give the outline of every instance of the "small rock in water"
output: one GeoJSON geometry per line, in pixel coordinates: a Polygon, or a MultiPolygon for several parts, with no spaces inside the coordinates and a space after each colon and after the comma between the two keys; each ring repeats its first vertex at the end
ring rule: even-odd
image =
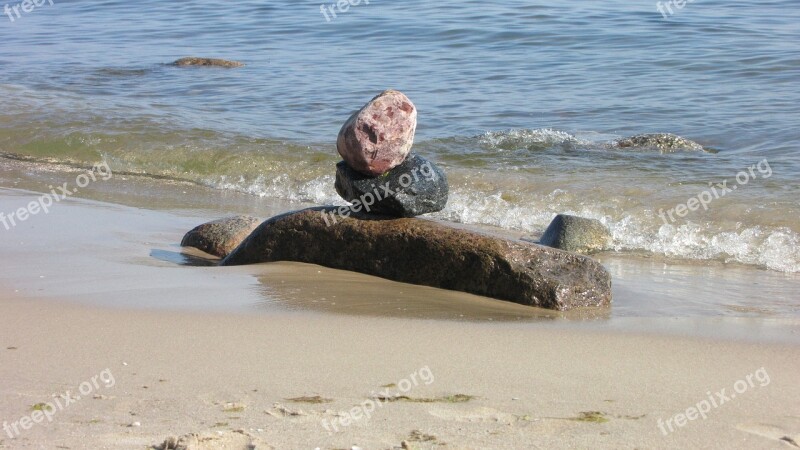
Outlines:
{"type": "Polygon", "coordinates": [[[540,239],[539,244],[567,251],[585,254],[609,249],[611,242],[611,236],[609,230],[598,220],[562,214],[558,214],[552,221],[540,239]]]}
{"type": "Polygon", "coordinates": [[[337,150],[350,167],[359,172],[368,176],[378,176],[402,163],[407,158],[413,143],[417,120],[417,109],[408,97],[396,90],[387,90],[375,97],[347,120],[342,127],[337,138],[337,150]]]}
{"type": "Polygon", "coordinates": [[[196,227],[188,232],[182,240],[181,246],[188,247],[195,247],[207,253],[223,258],[227,255],[256,228],[261,221],[254,217],[244,215],[225,218],[205,223],[196,227]]]}
{"type": "Polygon", "coordinates": [[[174,61],[171,65],[182,67],[191,66],[221,67],[226,68],[230,68],[241,67],[246,65],[240,62],[221,59],[211,58],[186,57],[174,61]]]}
{"type": "Polygon", "coordinates": [[[625,138],[614,142],[615,146],[621,148],[641,148],[645,149],[650,148],[657,149],[663,152],[686,151],[704,151],[703,146],[695,142],[677,135],[669,133],[654,133],[652,134],[642,134],[625,138]]]}
{"type": "Polygon", "coordinates": [[[412,154],[403,163],[395,167],[380,177],[368,177],[352,169],[343,161],[337,164],[335,188],[339,195],[347,201],[353,203],[353,211],[372,212],[400,217],[412,217],[442,210],[446,206],[449,190],[447,180],[443,171],[431,162],[416,154],[412,154]]]}

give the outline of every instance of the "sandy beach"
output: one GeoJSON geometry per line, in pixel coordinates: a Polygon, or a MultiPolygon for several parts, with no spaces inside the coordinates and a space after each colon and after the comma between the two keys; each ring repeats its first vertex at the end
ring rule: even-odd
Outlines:
{"type": "MultiPolygon", "coordinates": [[[[225,432],[240,430],[260,448],[292,449],[495,448],[789,448],[800,439],[798,352],[796,345],[755,344],[619,333],[606,333],[511,325],[348,317],[292,313],[255,316],[118,310],[68,305],[52,301],[12,300],[6,295],[0,305],[0,343],[2,347],[0,418],[11,423],[32,414],[34,405],[54,401],[52,394],[86,395],[42,420],[12,439],[6,434],[0,440],[3,448],[144,448],[161,443],[169,436],[202,433],[236,441],[225,432]],[[674,418],[710,398],[719,403],[694,420],[674,418]],[[377,399],[401,395],[397,402],[377,399]]],[[[211,440],[206,448],[225,448],[211,440]]]]}
{"type": "MultiPolygon", "coordinates": [[[[799,334],[795,317],[769,311],[792,307],[776,302],[760,308],[729,308],[730,316],[695,314],[665,315],[658,305],[657,261],[604,259],[615,277],[615,305],[609,310],[556,313],[465,294],[405,284],[303,264],[285,263],[219,268],[205,255],[176,246],[184,231],[227,210],[265,216],[284,207],[189,185],[118,176],[93,192],[91,188],[54,206],[47,214],[32,216],[3,235],[7,262],[0,277],[0,411],[2,448],[148,448],[194,432],[201,448],[339,449],[654,448],[792,448],[800,439],[799,334]],[[148,193],[141,201],[127,192],[148,193]]],[[[80,169],[20,170],[4,172],[0,206],[6,212],[37,198],[43,184],[73,179],[80,169]]],[[[677,285],[676,295],[685,295],[694,287],[677,285]]],[[[663,296],[667,309],[677,300],[663,296]]],[[[693,289],[715,289],[698,284],[693,289]]]]}

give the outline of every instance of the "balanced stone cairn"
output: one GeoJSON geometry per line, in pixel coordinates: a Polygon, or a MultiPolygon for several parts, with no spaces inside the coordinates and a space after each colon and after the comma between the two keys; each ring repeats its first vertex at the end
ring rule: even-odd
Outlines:
{"type": "MultiPolygon", "coordinates": [[[[351,206],[320,206],[278,215],[259,224],[257,219],[239,216],[206,223],[188,232],[181,245],[195,247],[222,258],[219,264],[225,266],[282,261],[295,261],[372,275],[396,281],[471,293],[531,306],[560,310],[582,307],[608,307],[611,302],[611,276],[601,264],[583,255],[529,243],[481,234],[438,222],[412,218],[418,215],[442,210],[448,201],[448,184],[444,172],[431,162],[411,151],[416,125],[417,111],[412,102],[401,92],[388,90],[375,97],[346,121],[338,135],[337,148],[344,161],[337,164],[335,189],[351,206]]],[[[560,246],[582,241],[573,238],[569,231],[578,222],[566,220],[566,231],[550,233],[559,238],[547,245],[560,246]]]]}
{"type": "Polygon", "coordinates": [[[351,116],[342,126],[337,139],[337,150],[343,159],[336,167],[335,190],[345,200],[352,206],[344,206],[325,217],[326,223],[336,224],[336,215],[347,217],[351,213],[365,212],[395,217],[412,217],[441,210],[446,206],[449,190],[447,180],[443,171],[433,163],[411,151],[417,122],[417,109],[406,95],[396,90],[388,90],[379,94],[351,116]]]}

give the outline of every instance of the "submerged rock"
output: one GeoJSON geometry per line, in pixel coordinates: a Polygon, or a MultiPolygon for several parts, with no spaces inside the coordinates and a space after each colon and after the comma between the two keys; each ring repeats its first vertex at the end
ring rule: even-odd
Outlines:
{"type": "Polygon", "coordinates": [[[400,217],[412,217],[442,210],[446,206],[449,189],[445,174],[438,166],[416,154],[412,154],[404,162],[378,177],[368,177],[354,170],[344,161],[337,164],[335,187],[340,196],[353,204],[353,210],[380,213],[400,217]]]}
{"type": "Polygon", "coordinates": [[[684,151],[704,151],[703,146],[695,142],[677,135],[669,133],[654,133],[652,134],[642,134],[621,139],[614,142],[613,145],[619,148],[630,148],[657,149],[663,152],[684,151]]]}
{"type": "Polygon", "coordinates": [[[182,240],[181,246],[197,248],[207,253],[223,258],[229,254],[240,243],[257,227],[261,220],[254,217],[242,215],[225,218],[206,223],[198,226],[187,233],[182,240]]]}
{"type": "Polygon", "coordinates": [[[355,170],[368,176],[378,176],[402,163],[407,157],[412,146],[416,127],[417,111],[412,102],[401,92],[394,90],[387,90],[375,97],[347,120],[340,130],[337,140],[337,149],[342,158],[355,170]]]}
{"type": "Polygon", "coordinates": [[[328,215],[335,215],[342,208],[327,207],[307,209],[274,217],[264,222],[220,263],[225,266],[278,261],[297,261],[368,274],[398,281],[466,292],[527,305],[559,310],[588,306],[608,306],[611,301],[611,277],[602,265],[587,257],[533,244],[496,238],[426,220],[410,218],[397,218],[352,212],[338,217],[336,226],[329,226],[328,215]]]}
{"type": "Polygon", "coordinates": [[[186,66],[200,66],[217,67],[232,68],[241,67],[246,65],[240,62],[221,59],[211,58],[186,57],[174,61],[171,65],[183,67],[186,66]]]}
{"type": "Polygon", "coordinates": [[[543,245],[567,251],[585,254],[605,250],[610,248],[612,238],[608,229],[599,220],[561,214],[555,217],[547,228],[539,242],[543,245]]]}

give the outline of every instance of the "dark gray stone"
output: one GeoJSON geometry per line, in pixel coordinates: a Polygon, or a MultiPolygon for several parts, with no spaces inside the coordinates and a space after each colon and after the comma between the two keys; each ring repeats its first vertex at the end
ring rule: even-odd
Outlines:
{"type": "Polygon", "coordinates": [[[194,247],[212,255],[224,258],[252,232],[262,220],[254,217],[242,215],[220,219],[197,226],[186,234],[181,242],[181,246],[190,247],[194,247]]]}
{"type": "Polygon", "coordinates": [[[371,212],[399,217],[412,217],[442,210],[446,205],[449,191],[446,175],[438,166],[416,154],[412,153],[404,162],[378,177],[370,177],[354,170],[343,161],[337,164],[335,187],[340,196],[353,204],[352,210],[356,212],[360,211],[371,212]]]}
{"type": "Polygon", "coordinates": [[[611,301],[611,277],[602,265],[585,256],[519,241],[513,241],[484,235],[428,220],[412,218],[393,218],[371,214],[357,213],[339,217],[336,225],[330,227],[327,215],[336,214],[337,207],[307,209],[274,217],[264,222],[220,263],[224,266],[280,261],[296,261],[363,273],[398,281],[466,292],[527,305],[559,310],[588,306],[609,306],[611,301]]]}
{"type": "Polygon", "coordinates": [[[611,235],[608,229],[598,220],[562,214],[558,214],[552,221],[539,241],[541,245],[556,248],[567,251],[586,254],[609,249],[611,244],[611,235]]]}

